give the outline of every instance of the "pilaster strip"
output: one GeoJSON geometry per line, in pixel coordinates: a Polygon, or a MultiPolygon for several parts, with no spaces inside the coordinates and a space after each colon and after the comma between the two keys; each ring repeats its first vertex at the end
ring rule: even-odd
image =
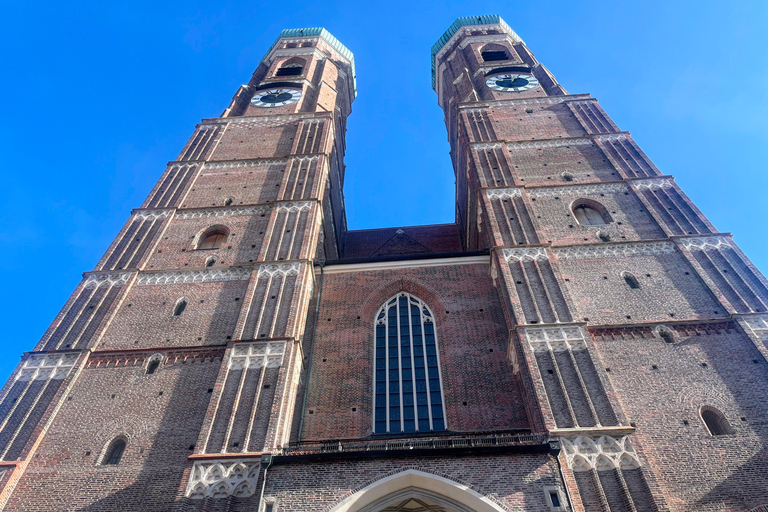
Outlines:
{"type": "Polygon", "coordinates": [[[621,257],[651,255],[670,254],[675,252],[675,245],[671,242],[664,241],[662,242],[644,242],[620,244],[608,244],[575,246],[552,249],[553,253],[560,259],[579,259],[600,258],[621,257]]]}

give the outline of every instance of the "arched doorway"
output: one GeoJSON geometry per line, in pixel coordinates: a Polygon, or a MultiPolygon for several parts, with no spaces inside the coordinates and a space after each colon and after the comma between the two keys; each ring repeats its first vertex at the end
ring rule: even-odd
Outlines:
{"type": "Polygon", "coordinates": [[[467,486],[439,476],[416,470],[408,470],[379,480],[365,487],[332,508],[330,512],[506,512],[502,508],[467,486]]]}

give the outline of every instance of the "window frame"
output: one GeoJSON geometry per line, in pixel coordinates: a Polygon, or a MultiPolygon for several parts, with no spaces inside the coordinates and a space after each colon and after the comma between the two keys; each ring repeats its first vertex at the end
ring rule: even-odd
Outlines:
{"type": "Polygon", "coordinates": [[[117,436],[110,441],[105,451],[101,461],[101,466],[114,467],[118,467],[125,454],[127,447],[127,439],[123,436],[117,436]],[[114,453],[119,442],[123,444],[116,462],[111,462],[114,457],[114,453]]]}
{"type": "Polygon", "coordinates": [[[407,292],[400,292],[387,300],[377,311],[374,317],[372,385],[372,434],[377,435],[414,435],[448,431],[444,389],[437,331],[434,315],[424,301],[407,292]],[[403,326],[401,322],[403,315],[401,300],[405,298],[406,316],[408,320],[407,345],[410,349],[410,354],[403,355],[403,326]],[[397,390],[393,392],[390,363],[393,358],[391,349],[396,349],[398,380],[397,390]],[[417,376],[417,347],[422,351],[424,378],[419,380],[417,376]],[[439,392],[441,417],[434,414],[433,405],[433,393],[439,392]],[[431,343],[427,341],[430,335],[434,338],[435,365],[430,365],[429,354],[431,343]],[[419,307],[419,332],[415,332],[414,313],[412,307],[419,307]],[[433,379],[430,375],[430,368],[436,368],[438,390],[433,389],[433,379]],[[420,404],[418,394],[424,392],[427,404],[420,404]],[[392,409],[399,407],[398,419],[391,418],[392,409]],[[397,343],[392,347],[392,327],[395,328],[397,343]],[[419,407],[426,405],[426,418],[419,414],[419,407]],[[413,419],[406,418],[406,408],[411,408],[413,412],[413,419]],[[424,429],[419,426],[420,421],[428,421],[429,429],[424,429]],[[384,419],[377,419],[377,411],[384,409],[384,419]],[[407,405],[403,397],[410,394],[413,402],[407,405]],[[397,322],[396,326],[389,325],[390,319],[393,315],[397,322]],[[404,389],[404,384],[410,378],[410,391],[404,389]],[[420,380],[424,380],[425,391],[420,391],[420,380]],[[409,430],[406,421],[413,421],[413,429],[409,430]],[[397,404],[391,405],[391,397],[397,397],[397,404]],[[399,421],[399,427],[393,431],[392,424],[399,421]],[[380,384],[383,384],[384,394],[378,392],[380,384]],[[443,420],[441,428],[435,425],[439,420],[443,420]],[[383,371],[384,381],[380,379],[379,371],[383,371]],[[384,406],[379,403],[380,397],[384,397],[384,406]],[[404,370],[409,370],[410,377],[404,375],[404,370]],[[390,311],[394,306],[395,310],[394,316],[390,311]],[[380,367],[382,359],[384,366],[380,367]],[[409,366],[404,368],[406,362],[409,366]]]}

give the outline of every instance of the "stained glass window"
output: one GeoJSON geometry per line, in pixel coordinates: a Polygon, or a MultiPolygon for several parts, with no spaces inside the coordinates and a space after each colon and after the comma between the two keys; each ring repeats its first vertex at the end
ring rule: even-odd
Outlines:
{"type": "Polygon", "coordinates": [[[445,417],[436,334],[432,313],[421,300],[407,293],[400,293],[386,302],[378,312],[375,323],[375,353],[374,434],[391,434],[439,431],[445,430],[445,417]]]}

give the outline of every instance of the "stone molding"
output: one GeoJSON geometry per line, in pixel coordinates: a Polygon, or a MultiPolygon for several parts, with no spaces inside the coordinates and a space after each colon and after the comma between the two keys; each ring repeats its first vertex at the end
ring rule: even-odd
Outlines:
{"type": "Polygon", "coordinates": [[[44,380],[53,379],[60,380],[65,378],[70,372],[75,365],[79,357],[79,353],[67,353],[65,354],[35,354],[28,357],[23,363],[16,376],[15,380],[20,381],[44,380]]]}
{"type": "Polygon", "coordinates": [[[534,353],[544,353],[548,351],[557,352],[562,352],[570,350],[575,351],[583,350],[587,348],[584,333],[580,326],[574,325],[569,326],[555,327],[530,327],[522,328],[530,346],[534,353]]]}
{"type": "Polygon", "coordinates": [[[651,255],[670,254],[675,252],[675,245],[671,242],[664,241],[662,242],[644,242],[620,244],[587,245],[581,246],[575,246],[553,249],[554,254],[560,259],[579,259],[600,258],[621,257],[651,255]]]}
{"type": "Polygon", "coordinates": [[[249,497],[257,492],[257,482],[260,470],[260,461],[229,460],[218,462],[195,462],[192,469],[186,492],[187,498],[200,499],[208,497],[213,498],[222,498],[231,496],[240,497],[249,497]]]}
{"type": "Polygon", "coordinates": [[[84,285],[83,283],[84,288],[97,288],[103,285],[109,285],[109,286],[126,284],[129,280],[132,273],[130,272],[112,272],[108,273],[89,274],[85,280],[84,285]]]}
{"type": "Polygon", "coordinates": [[[245,268],[231,268],[229,269],[221,269],[178,271],[172,271],[140,274],[137,283],[139,285],[151,285],[170,284],[193,283],[216,282],[238,280],[248,280],[253,270],[245,268]]]}
{"type": "Polygon", "coordinates": [[[313,201],[303,201],[302,202],[298,202],[278,203],[275,207],[276,212],[288,212],[307,211],[312,208],[313,201]]]}
{"type": "Polygon", "coordinates": [[[565,102],[569,104],[579,105],[593,103],[597,103],[597,99],[595,98],[590,98],[588,99],[583,99],[567,101],[565,102]]]}
{"type": "Polygon", "coordinates": [[[518,197],[522,197],[522,191],[518,188],[508,188],[504,189],[488,189],[485,191],[487,198],[492,199],[510,199],[518,197]]]}
{"type": "Polygon", "coordinates": [[[695,251],[700,250],[704,251],[715,250],[719,250],[725,248],[733,248],[727,238],[720,236],[708,236],[706,237],[695,237],[678,239],[681,245],[688,251],[695,251]]]}
{"type": "Polygon", "coordinates": [[[503,249],[503,253],[504,259],[508,262],[513,261],[517,262],[532,261],[539,261],[548,260],[549,256],[545,247],[535,247],[533,248],[507,248],[503,249]]]}
{"type": "Polygon", "coordinates": [[[626,192],[630,189],[625,183],[619,182],[617,183],[610,183],[554,187],[527,189],[529,196],[537,198],[544,197],[555,197],[565,195],[583,195],[606,194],[612,194],[626,192]]]}
{"type": "Polygon", "coordinates": [[[627,136],[622,133],[617,134],[612,134],[598,135],[594,136],[594,140],[603,141],[620,141],[627,140],[627,136]]]}
{"type": "Polygon", "coordinates": [[[269,368],[278,368],[282,365],[285,352],[286,341],[279,341],[275,342],[260,342],[238,343],[233,347],[228,364],[228,368],[233,369],[256,369],[264,367],[269,368]]]}
{"type": "Polygon", "coordinates": [[[257,275],[258,279],[264,276],[272,277],[281,276],[298,275],[301,265],[298,261],[293,263],[275,264],[264,264],[260,265],[257,275]]]}
{"type": "Polygon", "coordinates": [[[204,163],[203,172],[207,169],[213,170],[218,169],[243,168],[248,167],[255,167],[264,165],[268,165],[287,162],[289,158],[273,158],[269,159],[253,159],[234,161],[208,162],[204,163]]]}
{"type": "Polygon", "coordinates": [[[149,220],[153,220],[166,218],[173,211],[169,209],[165,209],[163,210],[142,210],[138,211],[133,214],[134,219],[149,220]]]}
{"type": "Polygon", "coordinates": [[[745,315],[741,317],[756,337],[763,341],[768,341],[768,314],[756,314],[754,315],[745,315]]]}
{"type": "Polygon", "coordinates": [[[585,137],[581,137],[577,138],[573,138],[556,140],[551,140],[528,142],[512,142],[507,145],[510,150],[522,149],[545,148],[553,148],[569,146],[581,146],[593,144],[592,139],[585,137]]]}
{"type": "Polygon", "coordinates": [[[568,465],[574,472],[581,472],[593,470],[600,471],[635,469],[641,466],[640,461],[631,443],[628,435],[617,438],[607,435],[595,436],[581,435],[571,439],[561,438],[563,448],[568,465]]]}
{"type": "Polygon", "coordinates": [[[215,218],[237,216],[250,216],[260,214],[271,213],[271,208],[263,206],[246,206],[244,207],[227,207],[211,208],[196,210],[183,210],[177,211],[175,218],[185,220],[203,218],[215,218]]]}
{"type": "Polygon", "coordinates": [[[631,182],[634,187],[639,190],[647,189],[648,190],[655,190],[667,188],[673,188],[674,184],[673,180],[669,178],[654,178],[652,179],[634,180],[631,182]]]}
{"type": "Polygon", "coordinates": [[[475,150],[479,150],[498,149],[503,147],[503,143],[497,142],[495,143],[472,143],[471,145],[475,150]]]}
{"type": "Polygon", "coordinates": [[[329,120],[329,116],[316,117],[311,114],[293,114],[269,115],[242,117],[212,118],[204,119],[198,127],[213,127],[225,124],[260,124],[275,125],[284,124],[295,121],[303,121],[317,120],[314,122],[319,122],[329,120]]]}

